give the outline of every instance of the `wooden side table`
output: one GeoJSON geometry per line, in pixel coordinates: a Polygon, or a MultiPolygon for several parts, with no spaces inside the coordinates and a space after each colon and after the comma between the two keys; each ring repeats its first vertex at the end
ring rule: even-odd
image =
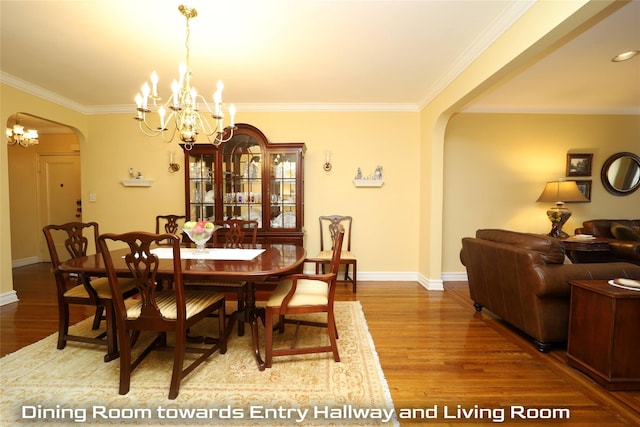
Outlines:
{"type": "Polygon", "coordinates": [[[598,237],[591,239],[580,239],[572,236],[561,240],[565,248],[566,254],[573,263],[598,262],[599,254],[610,251],[609,243],[611,239],[598,237]]]}
{"type": "Polygon", "coordinates": [[[571,294],[567,359],[569,365],[585,373],[608,390],[640,390],[640,347],[637,342],[640,337],[638,330],[640,323],[640,291],[628,290],[612,286],[603,280],[589,281],[571,281],[571,294]]]}

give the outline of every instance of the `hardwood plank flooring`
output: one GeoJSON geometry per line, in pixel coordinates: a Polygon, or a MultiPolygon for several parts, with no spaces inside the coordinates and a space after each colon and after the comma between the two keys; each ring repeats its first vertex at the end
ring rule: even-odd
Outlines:
{"type": "MultiPolygon", "coordinates": [[[[555,425],[640,426],[640,391],[609,392],[566,364],[565,349],[557,348],[546,354],[539,353],[529,341],[488,312],[476,313],[469,297],[466,282],[446,282],[444,291],[427,291],[416,282],[359,282],[357,295],[353,295],[348,284],[338,284],[338,300],[360,300],[397,411],[423,411],[424,417],[400,418],[401,426],[438,425],[495,425],[504,410],[504,424],[535,425],[551,423],[555,425]],[[512,417],[510,410],[523,410],[528,419],[512,417]],[[437,418],[428,418],[437,406],[437,418]],[[558,410],[568,409],[569,418],[558,410]],[[561,419],[545,419],[555,415],[561,419]]],[[[18,292],[19,302],[0,307],[0,354],[5,355],[45,337],[57,331],[57,313],[53,277],[49,270],[49,264],[43,263],[14,269],[14,289],[18,292]]],[[[94,314],[90,308],[79,308],[72,311],[72,323],[94,314]]],[[[258,293],[258,300],[264,300],[267,293],[258,293]]]]}

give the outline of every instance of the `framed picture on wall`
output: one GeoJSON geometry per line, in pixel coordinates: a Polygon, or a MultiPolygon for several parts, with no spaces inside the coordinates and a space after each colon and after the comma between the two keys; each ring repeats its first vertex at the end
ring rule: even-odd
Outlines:
{"type": "Polygon", "coordinates": [[[566,176],[591,176],[593,153],[567,153],[566,172],[566,176]]]}
{"type": "MultiPolygon", "coordinates": [[[[575,182],[582,193],[588,200],[590,203],[591,199],[591,194],[592,180],[576,180],[575,182]]],[[[566,202],[569,203],[571,202],[566,202]]]]}

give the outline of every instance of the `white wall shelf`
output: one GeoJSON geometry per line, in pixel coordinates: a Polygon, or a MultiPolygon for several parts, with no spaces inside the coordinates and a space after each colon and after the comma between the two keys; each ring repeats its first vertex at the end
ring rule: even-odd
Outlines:
{"type": "Polygon", "coordinates": [[[154,184],[154,180],[148,179],[127,179],[121,181],[122,185],[126,187],[149,187],[153,185],[154,184]]]}
{"type": "Polygon", "coordinates": [[[356,187],[380,187],[384,184],[384,180],[368,179],[353,179],[354,183],[356,187]]]}

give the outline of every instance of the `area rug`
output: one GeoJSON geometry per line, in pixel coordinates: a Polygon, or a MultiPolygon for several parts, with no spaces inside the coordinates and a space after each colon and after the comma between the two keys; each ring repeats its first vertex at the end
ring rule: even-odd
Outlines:
{"type": "MultiPolygon", "coordinates": [[[[335,312],[339,338],[340,363],[334,362],[330,353],[274,358],[273,367],[260,373],[252,354],[252,343],[250,332],[239,338],[234,332],[230,338],[226,355],[215,354],[183,380],[178,398],[172,401],[167,399],[173,355],[167,352],[152,352],[132,375],[130,392],[124,396],[118,395],[119,361],[103,363],[104,347],[69,342],[64,350],[56,350],[57,333],[0,359],[0,412],[2,425],[51,423],[56,425],[101,424],[132,425],[231,425],[235,426],[344,425],[398,425],[389,391],[359,302],[336,302],[335,312]]],[[[298,339],[301,345],[319,345],[326,335],[319,328],[301,327],[298,339]]],[[[89,332],[92,318],[72,326],[75,333],[89,332]]],[[[296,328],[288,327],[284,335],[273,334],[281,343],[296,328]]]]}

